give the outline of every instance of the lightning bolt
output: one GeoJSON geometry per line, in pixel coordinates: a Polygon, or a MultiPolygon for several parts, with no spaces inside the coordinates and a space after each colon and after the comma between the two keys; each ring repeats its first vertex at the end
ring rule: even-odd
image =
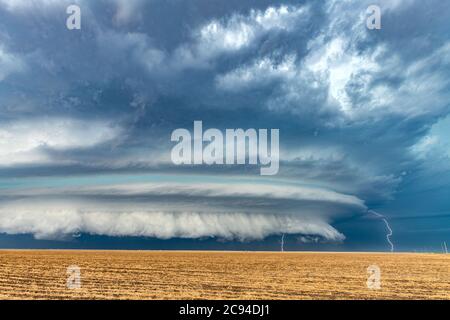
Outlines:
{"type": "Polygon", "coordinates": [[[394,252],[394,245],[391,240],[391,236],[393,235],[393,232],[389,224],[389,223],[385,217],[385,216],[382,215],[372,210],[368,210],[368,213],[372,214],[376,216],[382,220],[385,224],[388,231],[387,235],[386,236],[387,241],[389,244],[391,248],[390,251],[393,252],[394,252]]]}

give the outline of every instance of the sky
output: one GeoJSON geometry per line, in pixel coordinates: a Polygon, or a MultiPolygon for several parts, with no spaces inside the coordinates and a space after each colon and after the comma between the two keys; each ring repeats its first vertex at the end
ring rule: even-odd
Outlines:
{"type": "Polygon", "coordinates": [[[441,251],[443,241],[450,242],[450,2],[438,0],[321,1],[217,0],[0,0],[0,248],[75,248],[281,250],[281,237],[285,235],[284,250],[395,251],[441,251]],[[176,165],[171,160],[171,132],[182,127],[192,132],[194,121],[202,121],[204,129],[279,129],[280,161],[277,175],[263,176],[256,165],[176,165]],[[81,29],[68,30],[66,8],[73,3],[81,9],[81,29]],[[377,5],[381,10],[381,29],[367,28],[368,6],[377,5]]]}

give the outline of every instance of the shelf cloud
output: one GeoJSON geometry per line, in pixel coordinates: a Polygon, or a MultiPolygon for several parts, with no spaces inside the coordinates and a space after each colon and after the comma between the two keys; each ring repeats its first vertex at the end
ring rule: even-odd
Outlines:
{"type": "Polygon", "coordinates": [[[7,192],[3,194],[3,201],[0,207],[0,232],[11,233],[32,233],[39,239],[63,238],[78,233],[114,236],[142,236],[164,238],[178,237],[185,238],[212,237],[243,240],[262,239],[270,235],[284,233],[317,236],[334,241],[344,240],[344,236],[329,224],[330,220],[340,216],[349,216],[366,213],[364,202],[355,197],[319,188],[278,186],[259,184],[237,184],[215,183],[211,184],[181,183],[167,183],[107,185],[83,187],[32,189],[7,192]]]}

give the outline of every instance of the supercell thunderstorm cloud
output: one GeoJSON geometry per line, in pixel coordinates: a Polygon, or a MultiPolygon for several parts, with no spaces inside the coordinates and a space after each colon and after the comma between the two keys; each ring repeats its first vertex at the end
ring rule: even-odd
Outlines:
{"type": "Polygon", "coordinates": [[[372,209],[389,221],[394,234],[389,238],[400,250],[425,245],[434,246],[449,238],[450,142],[450,5],[447,1],[377,0],[383,14],[380,30],[366,28],[367,10],[373,1],[317,1],[119,0],[0,0],[0,235],[0,245],[18,235],[33,235],[35,240],[73,241],[80,234],[114,237],[150,237],[162,239],[218,239],[222,241],[263,241],[271,236],[287,235],[301,243],[313,239],[359,249],[358,245],[389,251],[384,222],[370,214],[372,209]],[[175,165],[171,160],[171,133],[180,127],[192,131],[194,121],[202,121],[204,129],[252,128],[279,129],[279,170],[275,176],[261,176],[259,167],[249,165],[175,165]],[[73,3],[81,7],[81,30],[68,30],[66,8],[73,3]]]}

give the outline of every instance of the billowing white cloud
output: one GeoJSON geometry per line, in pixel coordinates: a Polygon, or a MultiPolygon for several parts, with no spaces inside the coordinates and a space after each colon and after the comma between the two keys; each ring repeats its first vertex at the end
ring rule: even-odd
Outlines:
{"type": "MultiPolygon", "coordinates": [[[[374,61],[374,57],[353,53],[348,42],[342,38],[336,38],[318,46],[315,43],[311,44],[311,52],[306,58],[304,62],[304,67],[314,74],[316,81],[324,81],[328,86],[328,103],[332,104],[337,103],[341,111],[348,116],[352,116],[353,110],[350,98],[346,91],[346,87],[352,78],[361,74],[366,74],[377,71],[378,66],[374,61]]],[[[377,54],[376,50],[373,55],[377,54]]]]}
{"type": "Polygon", "coordinates": [[[337,217],[363,213],[367,210],[362,200],[353,196],[342,194],[324,189],[301,186],[276,186],[268,184],[202,183],[147,183],[126,185],[88,186],[79,188],[12,190],[4,192],[4,197],[23,198],[4,202],[0,206],[0,232],[13,234],[24,233],[31,233],[40,238],[57,238],[81,232],[98,235],[121,236],[143,236],[163,238],[180,237],[185,238],[214,237],[239,240],[262,239],[270,235],[283,233],[312,235],[319,236],[331,241],[341,241],[345,237],[329,224],[337,217]]]}
{"type": "Polygon", "coordinates": [[[121,129],[103,121],[76,120],[69,118],[38,118],[2,123],[0,130],[0,166],[8,165],[27,164],[33,164],[52,163],[52,159],[46,150],[53,150],[60,151],[64,150],[90,148],[118,137],[121,129]]]}
{"type": "Polygon", "coordinates": [[[223,54],[229,54],[250,47],[259,39],[264,35],[273,32],[282,31],[289,32],[294,30],[298,25],[308,20],[308,7],[295,7],[283,5],[276,7],[268,7],[265,11],[257,10],[251,10],[248,15],[236,14],[222,21],[218,20],[212,20],[194,32],[194,39],[193,43],[180,46],[174,53],[174,59],[173,63],[179,67],[206,67],[215,58],[223,54]]]}
{"type": "Polygon", "coordinates": [[[234,15],[224,23],[215,20],[202,27],[199,31],[198,38],[200,48],[208,52],[223,51],[234,51],[250,45],[257,37],[271,30],[283,30],[288,31],[292,30],[300,18],[305,12],[305,8],[298,8],[283,6],[277,8],[273,7],[268,8],[263,12],[256,10],[252,10],[248,16],[234,15]]]}
{"type": "Polygon", "coordinates": [[[186,238],[216,237],[226,239],[249,240],[262,239],[270,235],[283,233],[292,234],[317,235],[331,241],[342,241],[345,237],[330,225],[318,219],[272,214],[248,214],[244,212],[228,213],[167,212],[151,211],[125,211],[121,212],[111,211],[104,207],[99,211],[85,211],[77,209],[68,209],[60,205],[54,209],[49,203],[42,208],[22,208],[15,206],[0,209],[0,232],[11,234],[32,234],[38,239],[57,239],[80,233],[95,235],[118,236],[139,236],[166,239],[175,237],[186,238]]]}

